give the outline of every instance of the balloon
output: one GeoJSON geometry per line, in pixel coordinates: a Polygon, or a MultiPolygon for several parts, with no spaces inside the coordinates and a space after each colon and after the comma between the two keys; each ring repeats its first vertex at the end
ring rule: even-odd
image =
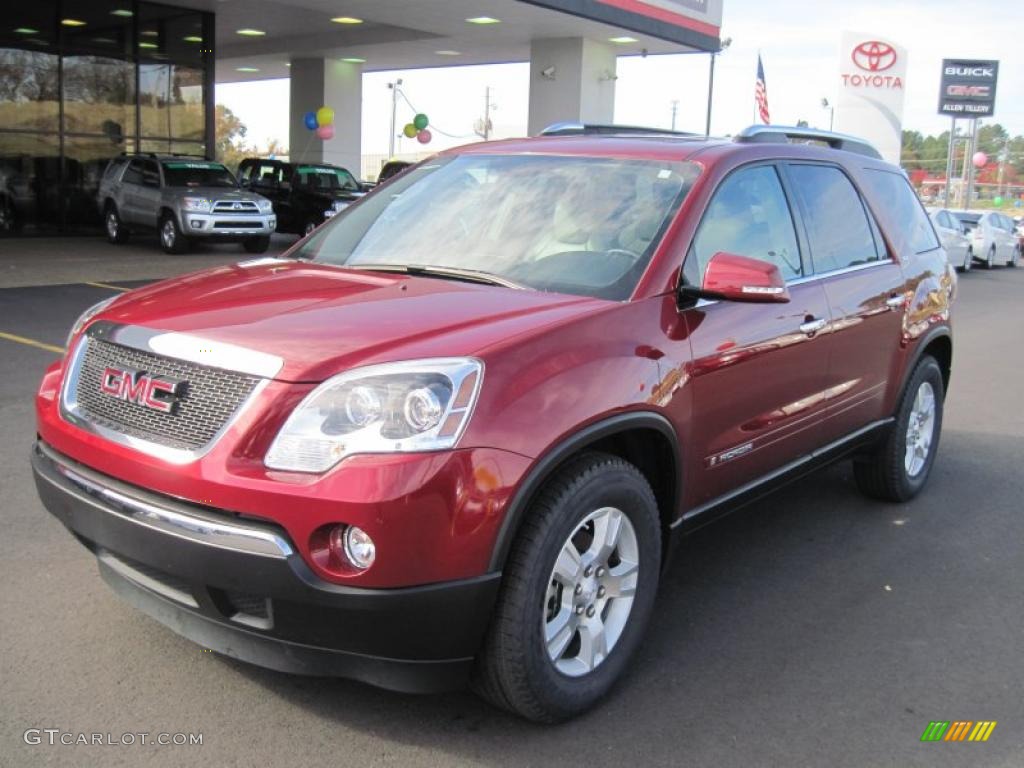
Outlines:
{"type": "Polygon", "coordinates": [[[306,128],[314,132],[318,127],[316,113],[312,111],[308,111],[310,112],[305,113],[303,120],[306,128]]]}
{"type": "Polygon", "coordinates": [[[417,130],[413,123],[407,123],[403,129],[403,134],[408,138],[413,138],[417,135],[417,130]]]}
{"type": "Polygon", "coordinates": [[[419,131],[425,130],[429,123],[427,115],[420,113],[414,116],[413,124],[416,130],[419,131]]]}
{"type": "Polygon", "coordinates": [[[431,132],[427,129],[423,129],[416,134],[416,138],[418,142],[422,144],[426,144],[430,142],[432,136],[431,132]]]}
{"type": "Polygon", "coordinates": [[[993,203],[995,207],[1002,207],[1004,200],[1001,196],[997,196],[993,198],[993,203]]]}
{"type": "Polygon", "coordinates": [[[335,133],[335,128],[331,125],[322,125],[317,128],[316,133],[319,138],[323,140],[328,140],[334,137],[335,133]]]}
{"type": "Polygon", "coordinates": [[[985,166],[988,160],[987,155],[983,152],[979,151],[973,155],[972,162],[976,168],[981,168],[985,166]]]}
{"type": "Polygon", "coordinates": [[[331,107],[323,106],[316,111],[316,119],[318,126],[323,127],[332,125],[334,121],[335,115],[334,111],[331,107]]]}

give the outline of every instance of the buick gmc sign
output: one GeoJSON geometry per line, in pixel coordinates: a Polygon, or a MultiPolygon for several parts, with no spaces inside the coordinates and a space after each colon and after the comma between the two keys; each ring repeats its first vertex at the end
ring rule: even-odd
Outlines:
{"type": "Polygon", "coordinates": [[[993,116],[994,109],[999,62],[988,60],[943,60],[938,113],[955,118],[977,118],[993,116]]]}

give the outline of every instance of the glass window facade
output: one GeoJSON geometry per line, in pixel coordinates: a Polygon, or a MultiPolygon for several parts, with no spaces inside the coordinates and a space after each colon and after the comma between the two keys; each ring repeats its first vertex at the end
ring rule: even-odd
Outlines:
{"type": "Polygon", "coordinates": [[[138,0],[35,0],[0,4],[0,235],[99,231],[102,222],[95,196],[103,169],[111,158],[127,152],[177,153],[204,156],[214,148],[213,103],[213,14],[138,0]]]}

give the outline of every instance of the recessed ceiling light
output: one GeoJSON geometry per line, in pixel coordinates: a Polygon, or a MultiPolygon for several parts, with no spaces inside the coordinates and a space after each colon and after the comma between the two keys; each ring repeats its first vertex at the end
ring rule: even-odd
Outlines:
{"type": "Polygon", "coordinates": [[[289,68],[292,66],[291,62],[285,62],[284,66],[289,68]]]}
{"type": "Polygon", "coordinates": [[[340,24],[346,24],[350,25],[359,24],[363,23],[363,20],[355,17],[347,16],[339,16],[331,19],[332,22],[340,24]]]}
{"type": "Polygon", "coordinates": [[[449,56],[457,56],[462,54],[459,51],[451,50],[438,50],[434,52],[436,55],[449,56]]]}
{"type": "Polygon", "coordinates": [[[365,63],[367,59],[359,57],[345,57],[340,59],[340,61],[350,63],[365,63]]]}
{"type": "Polygon", "coordinates": [[[204,40],[199,36],[191,35],[183,38],[183,41],[193,43],[200,43],[204,40]]]}
{"type": "Polygon", "coordinates": [[[94,37],[91,41],[102,44],[115,44],[118,42],[114,39],[105,37],[94,37]]]}
{"type": "Polygon", "coordinates": [[[500,23],[500,20],[489,16],[480,16],[468,18],[465,21],[469,23],[484,25],[500,23]]]}
{"type": "Polygon", "coordinates": [[[236,34],[244,36],[263,36],[267,33],[261,30],[248,28],[237,29],[236,34]]]}
{"type": "Polygon", "coordinates": [[[128,18],[133,16],[133,12],[128,9],[117,9],[110,12],[110,14],[115,16],[128,18]]]}
{"type": "Polygon", "coordinates": [[[237,67],[236,71],[244,73],[251,73],[260,72],[259,68],[248,66],[241,67],[237,67]]]}
{"type": "Polygon", "coordinates": [[[61,24],[65,26],[72,27],[78,27],[85,26],[87,22],[77,19],[70,18],[66,18],[61,20],[61,24]]]}
{"type": "Polygon", "coordinates": [[[158,37],[160,33],[156,30],[142,30],[140,33],[141,36],[152,37],[158,37]]]}
{"type": "Polygon", "coordinates": [[[39,30],[31,28],[25,27],[20,27],[13,30],[15,34],[28,35],[32,35],[39,34],[39,30]]]}
{"type": "Polygon", "coordinates": [[[638,42],[638,39],[628,36],[619,36],[610,38],[609,37],[609,42],[620,44],[625,44],[634,43],[638,42]]]}
{"type": "Polygon", "coordinates": [[[139,42],[139,48],[150,49],[157,49],[158,47],[157,43],[147,42],[139,42]]]}

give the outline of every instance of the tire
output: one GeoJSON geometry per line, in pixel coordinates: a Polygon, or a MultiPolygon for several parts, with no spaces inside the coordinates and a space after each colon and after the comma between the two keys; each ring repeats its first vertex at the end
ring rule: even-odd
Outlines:
{"type": "Polygon", "coordinates": [[[584,712],[605,697],[625,669],[641,641],[653,608],[661,562],[661,529],[657,503],[648,481],[635,466],[615,456],[588,452],[571,461],[547,482],[532,504],[510,551],[495,612],[475,671],[474,689],[494,704],[535,722],[556,723],[584,712]],[[617,520],[619,533],[611,553],[592,548],[594,531],[608,530],[617,520]],[[607,648],[606,655],[586,653],[594,646],[583,639],[599,628],[607,648]],[[633,595],[605,595],[619,578],[633,587],[633,595]],[[556,574],[556,561],[562,564],[556,574]]]}
{"type": "Polygon", "coordinates": [[[122,244],[127,242],[130,233],[120,218],[115,204],[108,203],[105,213],[105,219],[104,223],[108,241],[112,244],[122,244]]]}
{"type": "Polygon", "coordinates": [[[1021,249],[1018,245],[1013,251],[1010,259],[1006,265],[1011,268],[1015,268],[1019,265],[1021,254],[1021,249]]]}
{"type": "Polygon", "coordinates": [[[973,265],[973,250],[969,247],[967,251],[962,270],[965,273],[970,271],[973,265]]]}
{"type": "Polygon", "coordinates": [[[270,243],[270,236],[260,236],[258,237],[252,237],[248,238],[243,241],[243,247],[248,253],[259,254],[266,252],[268,250],[270,243]]]}
{"type": "Polygon", "coordinates": [[[989,251],[985,263],[985,269],[990,270],[994,268],[995,264],[995,255],[996,251],[994,246],[989,249],[989,251]]]}
{"type": "Polygon", "coordinates": [[[318,224],[315,220],[310,219],[305,222],[303,226],[302,234],[303,238],[309,235],[317,228],[318,224]]]}
{"type": "Polygon", "coordinates": [[[159,236],[162,248],[166,253],[173,254],[181,254],[187,252],[189,243],[186,238],[181,232],[174,215],[165,214],[160,221],[159,228],[159,236]]]}
{"type": "Polygon", "coordinates": [[[884,441],[867,454],[854,459],[854,476],[860,490],[869,497],[892,502],[905,502],[917,495],[927,482],[937,450],[941,433],[944,395],[944,381],[938,362],[929,354],[918,363],[909,379],[902,395],[894,426],[884,441]],[[914,431],[910,430],[911,418],[918,420],[924,404],[921,399],[930,396],[932,400],[930,431],[919,422],[914,431]],[[908,443],[916,433],[925,445],[923,455],[908,453],[908,443]]]}

